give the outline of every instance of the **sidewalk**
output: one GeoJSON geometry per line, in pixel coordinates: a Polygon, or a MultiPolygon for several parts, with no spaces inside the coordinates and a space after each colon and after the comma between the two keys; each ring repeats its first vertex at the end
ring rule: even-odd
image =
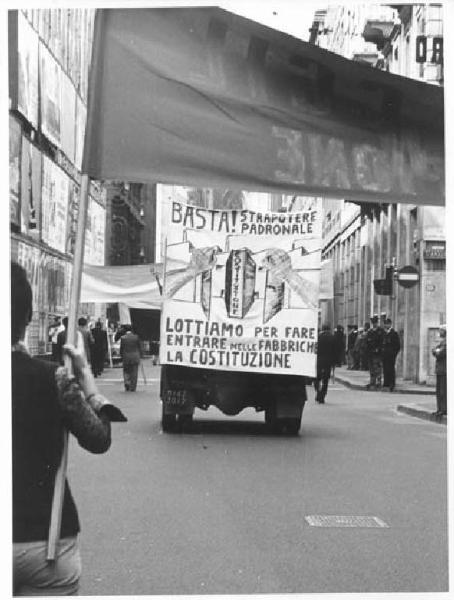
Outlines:
{"type": "MultiPolygon", "coordinates": [[[[423,396],[427,396],[427,399],[418,398],[413,402],[397,403],[397,410],[410,415],[432,421],[447,424],[446,415],[440,419],[436,417],[432,414],[436,409],[435,386],[416,383],[397,378],[395,388],[392,394],[402,394],[423,396]]],[[[335,372],[335,380],[352,389],[358,390],[362,390],[368,393],[373,393],[375,392],[366,390],[366,386],[369,382],[369,375],[368,371],[363,371],[349,370],[345,367],[336,367],[335,372]]],[[[383,393],[390,393],[386,387],[383,393]]]]}

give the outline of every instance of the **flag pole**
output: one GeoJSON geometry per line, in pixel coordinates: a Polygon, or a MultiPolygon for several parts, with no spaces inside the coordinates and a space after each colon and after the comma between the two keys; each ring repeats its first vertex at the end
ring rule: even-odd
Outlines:
{"type": "MultiPolygon", "coordinates": [[[[78,218],[71,285],[68,315],[67,342],[77,346],[77,337],[76,322],[78,311],[80,295],[84,252],[86,223],[88,210],[89,188],[89,175],[82,175],[78,218]]],[[[60,464],[56,474],[47,548],[47,561],[54,561],[56,557],[56,550],[60,535],[61,523],[65,486],[68,457],[68,433],[65,429],[63,436],[63,450],[60,464]]],[[[70,359],[65,358],[65,366],[70,367],[70,359]]]]}

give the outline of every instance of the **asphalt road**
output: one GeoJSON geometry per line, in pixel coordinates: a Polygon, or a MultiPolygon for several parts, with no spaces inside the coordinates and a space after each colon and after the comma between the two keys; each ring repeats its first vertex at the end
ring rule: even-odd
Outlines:
{"type": "Polygon", "coordinates": [[[405,401],[405,396],[347,390],[338,384],[330,390],[325,406],[314,404],[312,390],[303,413],[303,425],[299,437],[280,437],[267,433],[262,414],[249,410],[230,418],[213,408],[206,413],[197,410],[192,433],[163,434],[160,427],[159,368],[146,363],[148,385],[139,384],[136,394],[122,392],[121,369],[108,370],[99,381],[101,390],[128,414],[128,424],[113,424],[113,444],[107,455],[95,456],[81,450],[73,440],[70,446],[69,477],[80,515],[83,568],[81,595],[203,594],[421,592],[443,592],[448,588],[447,533],[446,427],[395,412],[396,403],[405,401]],[[312,527],[305,518],[314,515],[379,517],[388,527],[312,527]]]}

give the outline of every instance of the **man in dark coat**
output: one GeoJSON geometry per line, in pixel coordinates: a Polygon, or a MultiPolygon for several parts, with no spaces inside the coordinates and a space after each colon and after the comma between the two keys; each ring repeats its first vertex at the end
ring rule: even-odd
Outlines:
{"type": "Polygon", "coordinates": [[[334,331],[334,340],[335,350],[336,354],[335,365],[341,367],[345,362],[346,341],[346,337],[344,332],[344,328],[338,324],[334,331]]]}
{"type": "Polygon", "coordinates": [[[102,328],[102,324],[100,320],[98,320],[95,325],[92,331],[92,336],[94,341],[92,349],[92,368],[95,378],[103,372],[105,359],[108,350],[107,335],[106,331],[102,328]]]}
{"type": "Polygon", "coordinates": [[[440,340],[438,344],[433,348],[432,353],[436,360],[435,370],[436,374],[436,391],[437,409],[435,413],[432,413],[437,417],[441,417],[447,414],[447,354],[446,356],[447,332],[446,325],[441,325],[439,329],[440,340]]]}
{"type": "Polygon", "coordinates": [[[347,352],[348,370],[352,370],[356,368],[357,362],[354,349],[355,344],[358,334],[358,328],[356,324],[354,325],[348,325],[349,332],[347,338],[347,352]]]}
{"type": "Polygon", "coordinates": [[[388,317],[384,322],[383,353],[383,387],[389,387],[389,391],[392,392],[395,387],[395,362],[401,346],[399,336],[396,331],[392,327],[392,321],[388,317]]]}
{"type": "Polygon", "coordinates": [[[359,343],[359,350],[360,370],[369,371],[369,362],[367,342],[367,335],[370,328],[370,323],[366,322],[364,325],[364,331],[361,333],[359,343]]]}
{"type": "Polygon", "coordinates": [[[331,333],[329,324],[324,324],[318,337],[317,346],[317,375],[314,385],[316,392],[316,402],[320,403],[324,403],[328,388],[328,385],[332,367],[336,364],[336,351],[334,335],[331,333]]]}
{"type": "Polygon", "coordinates": [[[381,388],[382,364],[383,343],[384,331],[378,324],[378,316],[374,315],[371,319],[372,327],[368,330],[366,339],[369,362],[370,382],[366,387],[368,389],[373,389],[377,390],[381,388]]]}
{"type": "Polygon", "coordinates": [[[120,338],[120,354],[122,358],[123,365],[124,385],[126,391],[135,391],[137,386],[138,370],[141,358],[141,349],[139,337],[134,332],[133,334],[131,325],[124,325],[125,334],[120,338]]]}

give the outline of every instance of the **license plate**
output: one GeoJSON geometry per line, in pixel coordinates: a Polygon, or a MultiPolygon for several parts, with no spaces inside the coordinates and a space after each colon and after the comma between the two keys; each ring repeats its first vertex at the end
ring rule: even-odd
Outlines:
{"type": "Polygon", "coordinates": [[[165,401],[166,405],[172,407],[182,407],[186,405],[188,400],[188,395],[186,390],[166,390],[165,401]]]}

